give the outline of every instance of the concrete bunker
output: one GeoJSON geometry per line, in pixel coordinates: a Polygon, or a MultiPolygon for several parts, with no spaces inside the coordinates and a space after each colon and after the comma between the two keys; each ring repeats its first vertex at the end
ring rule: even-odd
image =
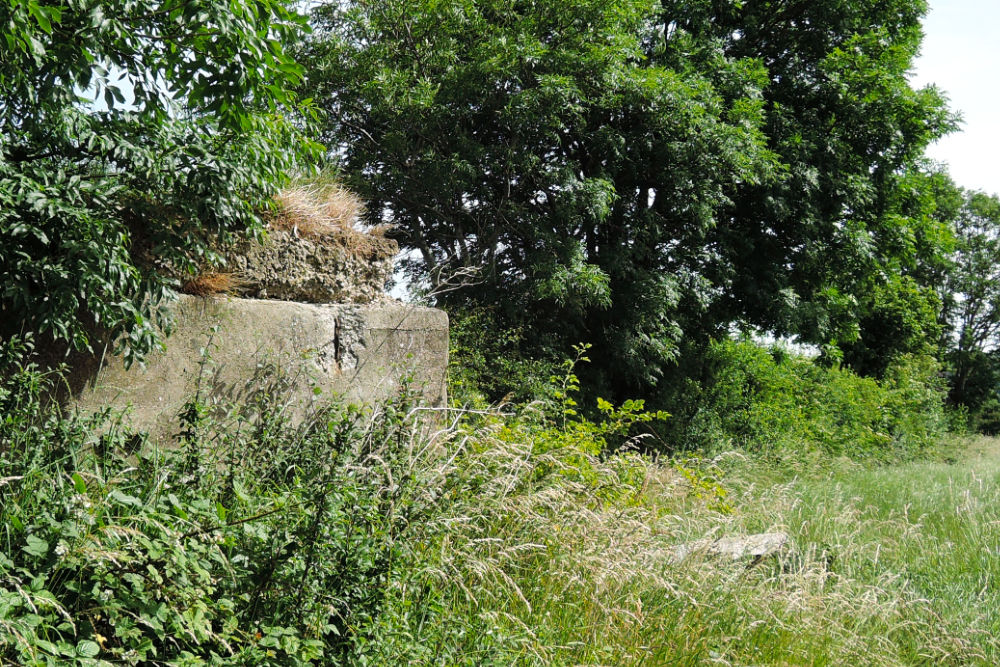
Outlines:
{"type": "Polygon", "coordinates": [[[199,386],[211,401],[239,402],[264,373],[280,374],[287,399],[299,415],[317,399],[335,397],[351,403],[373,403],[398,393],[403,377],[428,405],[441,407],[446,401],[446,378],[448,359],[448,319],[444,311],[401,303],[388,297],[383,289],[390,276],[397,244],[378,235],[356,229],[352,223],[357,211],[338,221],[322,212],[323,193],[294,194],[292,203],[282,202],[263,242],[244,240],[219,252],[227,259],[222,270],[208,270],[183,281],[185,292],[173,306],[174,328],[164,351],[151,354],[142,367],[125,368],[121,358],[108,355],[75,368],[77,390],[72,401],[84,411],[128,407],[130,424],[158,438],[175,436],[177,416],[199,386]]]}

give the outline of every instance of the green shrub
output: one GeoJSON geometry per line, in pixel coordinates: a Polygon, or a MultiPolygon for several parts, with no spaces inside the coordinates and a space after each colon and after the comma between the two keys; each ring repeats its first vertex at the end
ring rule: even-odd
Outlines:
{"type": "MultiPolygon", "coordinates": [[[[651,470],[663,470],[627,445],[633,426],[667,418],[666,413],[646,411],[643,400],[630,400],[619,406],[596,398],[594,421],[581,414],[577,365],[588,361],[585,346],[577,346],[574,355],[540,386],[537,401],[506,407],[513,412],[478,412],[439,441],[437,502],[425,516],[418,547],[409,553],[406,572],[392,589],[392,610],[382,615],[378,640],[371,645],[372,664],[438,664],[457,665],[574,664],[554,657],[578,653],[560,646],[560,623],[571,637],[611,608],[601,603],[603,578],[620,576],[621,560],[630,557],[630,546],[647,534],[635,535],[634,517],[656,514],[646,501],[651,470]],[[592,530],[585,557],[566,544],[582,542],[583,531],[592,530]],[[568,602],[567,617],[547,613],[568,602]],[[568,612],[571,608],[584,612],[582,617],[568,612]]],[[[701,488],[712,489],[710,503],[726,493],[691,465],[695,502],[701,503],[701,488]]],[[[595,654],[612,659],[615,641],[602,636],[595,654]]]]}
{"type": "Polygon", "coordinates": [[[927,357],[901,357],[890,364],[883,380],[861,377],[843,367],[825,367],[808,358],[778,349],[768,349],[748,341],[725,340],[713,344],[707,354],[705,375],[698,382],[690,378],[682,395],[688,405],[677,411],[678,417],[671,433],[680,448],[713,451],[734,447],[767,457],[812,460],[843,456],[854,459],[893,460],[911,458],[930,448],[949,426],[943,403],[943,384],[935,361],[927,357]]]}
{"type": "Polygon", "coordinates": [[[454,309],[449,311],[451,344],[449,370],[449,395],[453,404],[481,408],[501,401],[523,404],[540,397],[546,386],[547,380],[559,367],[553,356],[539,352],[540,346],[535,342],[529,345],[524,328],[506,327],[500,316],[492,309],[478,308],[468,310],[454,309]]]}
{"type": "MultiPolygon", "coordinates": [[[[532,453],[537,456],[553,455],[549,463],[537,465],[533,475],[541,479],[554,472],[567,478],[593,487],[595,495],[609,501],[622,500],[616,494],[620,486],[605,484],[594,461],[611,453],[627,449],[643,436],[634,435],[637,425],[666,420],[669,416],[665,411],[647,411],[643,399],[631,399],[616,407],[598,396],[593,411],[598,417],[591,419],[583,415],[576,397],[580,391],[580,382],[575,372],[579,363],[589,363],[590,359],[585,355],[590,345],[574,346],[575,357],[562,363],[561,375],[552,375],[540,391],[541,399],[522,407],[517,414],[504,416],[496,415],[491,420],[495,428],[487,442],[529,443],[532,453]]],[[[616,474],[622,473],[629,477],[622,468],[616,474]]]]}

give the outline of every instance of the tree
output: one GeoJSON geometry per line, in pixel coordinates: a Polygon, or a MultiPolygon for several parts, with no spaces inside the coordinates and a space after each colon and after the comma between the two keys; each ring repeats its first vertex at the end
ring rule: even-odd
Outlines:
{"type": "Polygon", "coordinates": [[[371,222],[391,223],[402,245],[414,251],[413,272],[437,285],[461,268],[479,269],[478,284],[445,294],[446,304],[498,303],[507,322],[526,326],[538,340],[593,343],[600,352],[601,382],[616,396],[641,393],[662,374],[684,340],[698,345],[740,324],[820,343],[850,341],[861,335],[861,319],[872,309],[916,306],[924,319],[923,297],[932,289],[913,275],[895,282],[885,267],[914,262],[893,238],[926,236],[929,258],[939,252],[934,224],[901,216],[893,194],[928,142],[950,128],[950,118],[936,90],[912,91],[905,75],[919,45],[923,1],[869,3],[858,0],[709,2],[704,0],[602,2],[594,0],[360,0],[324,6],[316,12],[317,36],[304,55],[311,73],[307,86],[329,113],[326,137],[340,148],[346,176],[371,202],[371,222]],[[875,284],[887,297],[865,304],[875,284]]]}
{"type": "Polygon", "coordinates": [[[950,397],[954,403],[966,405],[974,411],[988,399],[996,397],[1000,375],[1000,367],[994,354],[1000,341],[1000,198],[980,192],[965,192],[962,206],[956,217],[957,244],[953,256],[953,263],[945,285],[941,319],[947,324],[946,350],[952,373],[950,397]]]}
{"type": "Polygon", "coordinates": [[[0,6],[0,311],[0,335],[39,332],[83,350],[92,344],[94,332],[102,329],[135,356],[153,347],[164,314],[157,307],[173,283],[142,264],[139,254],[150,253],[184,270],[210,253],[204,242],[210,236],[225,236],[255,228],[261,211],[286,173],[315,150],[284,116],[296,102],[290,88],[300,80],[302,71],[285,52],[282,43],[298,37],[306,23],[281,0],[243,0],[221,3],[210,0],[81,0],[51,5],[38,0],[11,0],[0,6]]]}
{"type": "Polygon", "coordinates": [[[693,69],[677,71],[652,64],[643,52],[650,33],[652,4],[643,0],[609,3],[599,0],[486,1],[362,0],[347,8],[329,4],[315,14],[318,39],[303,56],[310,73],[308,89],[330,113],[326,137],[340,148],[349,182],[370,201],[371,223],[391,223],[399,242],[419,255],[409,268],[436,288],[461,269],[477,270],[474,286],[444,294],[444,304],[497,303],[507,322],[527,323],[536,340],[554,336],[563,341],[606,340],[601,349],[625,377],[649,379],[672,355],[679,332],[676,314],[681,300],[697,301],[707,289],[696,270],[702,236],[736,180],[754,181],[767,177],[771,162],[756,128],[761,123],[758,96],[761,71],[751,63],[732,63],[719,56],[711,64],[731,77],[727,103],[707,78],[693,69]]]}
{"type": "Polygon", "coordinates": [[[847,276],[855,285],[850,306],[853,312],[854,327],[832,345],[827,345],[825,351],[845,360],[856,372],[879,377],[902,355],[939,355],[941,336],[946,326],[941,314],[941,304],[946,297],[948,277],[952,267],[951,254],[954,248],[954,221],[961,204],[961,191],[945,172],[918,163],[900,174],[894,174],[877,226],[872,229],[868,262],[847,276]]]}
{"type": "MultiPolygon", "coordinates": [[[[709,244],[720,252],[710,280],[721,288],[708,313],[709,322],[743,321],[765,330],[819,344],[833,343],[843,346],[847,361],[860,370],[878,371],[883,364],[870,365],[873,353],[884,356],[897,349],[912,351],[935,333],[932,304],[935,283],[924,268],[940,264],[948,245],[948,220],[930,213],[935,205],[912,191],[925,181],[922,155],[928,143],[954,128],[954,121],[937,89],[912,90],[906,77],[921,42],[920,18],[928,8],[923,0],[893,0],[876,3],[859,0],[751,0],[729,3],[677,0],[664,2],[660,22],[667,35],[690,35],[699,43],[714,44],[730,58],[758,60],[768,73],[763,92],[766,144],[778,157],[781,177],[763,182],[740,184],[730,204],[719,211],[709,244]],[[913,318],[905,327],[897,316],[900,306],[913,318]],[[896,338],[886,323],[903,335],[896,338]]],[[[679,62],[691,57],[689,49],[672,49],[668,47],[652,57],[679,62]]]]}

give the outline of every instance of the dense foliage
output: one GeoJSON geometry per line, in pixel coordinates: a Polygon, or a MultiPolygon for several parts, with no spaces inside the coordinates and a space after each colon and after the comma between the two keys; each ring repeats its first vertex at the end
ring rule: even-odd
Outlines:
{"type": "MultiPolygon", "coordinates": [[[[778,566],[730,570],[696,560],[679,564],[672,555],[676,544],[746,524],[760,531],[776,524],[750,512],[763,489],[737,495],[724,468],[701,459],[654,459],[636,454],[636,447],[665,448],[655,437],[680,418],[688,452],[705,447],[728,465],[753,452],[755,474],[810,475],[856,462],[921,455],[940,424],[940,401],[918,359],[882,384],[740,342],[714,348],[712,374],[691,396],[705,409],[693,416],[650,412],[639,399],[616,405],[582,396],[576,370],[587,361],[583,347],[550,378],[538,378],[541,400],[508,406],[508,414],[485,410],[464,414],[443,430],[400,398],[366,410],[322,402],[297,426],[284,396],[289,379],[265,363],[238,405],[210,398],[211,359],[206,359],[205,379],[176,423],[180,447],[131,434],[111,413],[81,419],[44,402],[57,378],[23,362],[26,350],[17,343],[4,347],[0,397],[0,661],[26,665],[195,664],[571,664],[629,659],[657,665],[681,655],[692,665],[716,655],[837,656],[864,648],[865,655],[917,655],[931,642],[961,639],[956,655],[998,650],[991,634],[947,625],[908,584],[892,592],[893,604],[883,614],[870,600],[888,594],[886,582],[869,574],[872,545],[844,543],[844,526],[808,523],[800,501],[777,523],[816,540],[837,541],[836,557],[809,549],[778,566]],[[816,605],[816,626],[802,642],[803,599],[816,605]],[[753,613],[767,613],[770,624],[751,623],[753,613]],[[586,404],[595,404],[596,419],[580,416],[586,404]],[[780,590],[797,602],[785,606],[780,590]]],[[[975,549],[975,540],[959,539],[963,549],[975,549]]]]}
{"type": "MultiPolygon", "coordinates": [[[[83,418],[46,403],[59,377],[23,361],[31,349],[12,341],[0,357],[0,611],[0,660],[20,664],[314,664],[388,664],[401,658],[391,652],[442,650],[401,641],[397,626],[432,619],[441,604],[423,549],[448,538],[449,516],[504,480],[501,468],[479,469],[495,455],[468,444],[470,435],[428,443],[419,412],[410,410],[408,393],[369,410],[325,402],[296,426],[284,398],[289,379],[276,368],[262,367],[239,405],[207,400],[201,382],[177,423],[179,443],[154,443],[130,432],[109,411],[83,418]]],[[[529,469],[507,460],[528,485],[546,486],[571,479],[609,500],[628,490],[608,486],[610,471],[638,465],[628,457],[608,468],[596,460],[611,436],[626,434],[630,426],[665,416],[643,412],[641,402],[602,407],[605,418],[596,424],[577,418],[571,393],[578,387],[569,362],[563,379],[552,379],[550,403],[502,426],[501,438],[516,448],[528,447],[529,469]]],[[[206,357],[205,383],[212,361],[206,357]]],[[[491,432],[501,425],[491,416],[491,432]]]]}
{"type": "Polygon", "coordinates": [[[674,399],[680,409],[668,425],[668,439],[699,452],[721,452],[735,447],[762,460],[806,461],[815,465],[838,457],[874,461],[898,461],[921,456],[933,450],[950,427],[943,403],[944,387],[937,363],[930,356],[899,358],[890,366],[882,380],[860,377],[846,368],[827,367],[778,347],[770,350],[750,342],[724,341],[712,344],[698,378],[689,378],[678,389],[685,399],[674,399]]]}
{"type": "Polygon", "coordinates": [[[197,392],[177,424],[182,446],[162,447],[128,431],[109,413],[83,419],[44,405],[56,378],[22,362],[24,350],[12,345],[5,349],[0,402],[0,660],[6,664],[244,664],[249,665],[342,664],[365,653],[364,641],[374,632],[407,535],[414,539],[422,532],[421,510],[439,489],[424,495],[430,481],[412,470],[412,432],[405,403],[387,403],[373,413],[347,406],[327,406],[296,428],[281,394],[287,378],[264,368],[246,403],[236,406],[203,402],[197,392]]]}
{"type": "Polygon", "coordinates": [[[169,284],[159,275],[142,269],[141,255],[154,255],[183,269],[206,253],[205,236],[240,232],[257,224],[256,213],[264,207],[287,172],[312,150],[287,119],[295,99],[288,90],[301,79],[302,70],[286,55],[284,45],[303,30],[305,21],[280,0],[249,0],[224,4],[208,0],[166,0],[159,2],[76,0],[60,4],[15,0],[0,7],[0,336],[23,331],[41,332],[81,349],[90,346],[95,331],[103,329],[134,353],[150,349],[163,315],[156,307],[169,284]]]}
{"type": "MultiPolygon", "coordinates": [[[[956,245],[943,290],[942,320],[946,326],[947,334],[942,346],[951,372],[950,398],[954,404],[967,406],[977,418],[984,410],[996,411],[1000,397],[1000,363],[996,356],[997,345],[1000,341],[1000,266],[997,261],[1000,256],[1000,199],[978,192],[965,192],[961,199],[962,204],[955,216],[956,245]]],[[[995,430],[996,423],[982,425],[995,430]]],[[[995,416],[988,419],[995,423],[995,416]]]]}
{"type": "Polygon", "coordinates": [[[329,112],[324,138],[336,148],[350,183],[371,201],[370,221],[393,223],[398,240],[412,252],[410,268],[447,305],[495,305],[506,328],[524,328],[542,345],[590,342],[601,351],[592,385],[619,396],[645,392],[678,353],[678,341],[707,341],[737,323],[828,345],[864,372],[879,373],[885,365],[869,361],[885,352],[917,353],[939,333],[932,267],[941,262],[949,237],[947,224],[914,204],[909,193],[925,145],[952,126],[941,98],[934,89],[912,90],[905,76],[919,46],[923,1],[867,2],[630,2],[361,0],[322,6],[314,14],[318,32],[302,55],[310,72],[306,87],[329,112]],[[900,328],[898,337],[881,331],[886,324],[900,328]]]}
{"type": "MultiPolygon", "coordinates": [[[[926,267],[941,264],[949,236],[947,221],[933,214],[934,203],[921,196],[930,187],[919,163],[927,144],[953,127],[940,94],[932,88],[913,91],[907,77],[921,40],[920,18],[927,8],[923,0],[794,2],[751,1],[723,5],[681,1],[663,3],[662,23],[668,31],[714,45],[732,59],[751,59],[764,67],[762,130],[779,165],[779,177],[760,183],[739,183],[731,201],[716,214],[717,223],[704,241],[713,254],[710,262],[712,282],[721,292],[707,307],[713,322],[745,322],[774,333],[794,335],[809,343],[842,345],[848,362],[863,373],[879,372],[885,364],[871,358],[898,351],[916,352],[935,331],[933,280],[926,267]],[[900,308],[910,321],[900,321],[900,308]]],[[[679,64],[690,58],[685,50],[669,51],[679,64]]]]}

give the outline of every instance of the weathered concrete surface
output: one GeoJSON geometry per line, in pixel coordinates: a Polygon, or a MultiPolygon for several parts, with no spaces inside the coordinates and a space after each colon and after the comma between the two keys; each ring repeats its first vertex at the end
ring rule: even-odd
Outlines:
{"type": "Polygon", "coordinates": [[[398,253],[397,243],[384,238],[355,233],[350,238],[354,245],[346,245],[347,241],[302,237],[288,231],[270,230],[266,245],[245,239],[224,252],[228,270],[232,271],[238,282],[235,290],[240,296],[315,303],[370,303],[385,299],[385,285],[393,273],[393,257],[398,253]]]}
{"type": "Polygon", "coordinates": [[[448,359],[448,319],[443,311],[392,302],[371,305],[316,304],[220,297],[200,298],[182,295],[175,308],[176,325],[165,352],[151,355],[144,368],[125,370],[120,358],[104,358],[102,367],[74,398],[76,405],[87,412],[107,406],[132,406],[131,425],[149,431],[154,438],[176,433],[176,416],[193,394],[200,376],[203,395],[219,403],[241,400],[253,379],[276,369],[291,382],[290,395],[299,409],[316,399],[315,387],[322,389],[320,396],[340,395],[348,402],[369,403],[395,394],[404,375],[413,375],[413,385],[430,405],[443,405],[446,399],[446,375],[448,359]]]}

